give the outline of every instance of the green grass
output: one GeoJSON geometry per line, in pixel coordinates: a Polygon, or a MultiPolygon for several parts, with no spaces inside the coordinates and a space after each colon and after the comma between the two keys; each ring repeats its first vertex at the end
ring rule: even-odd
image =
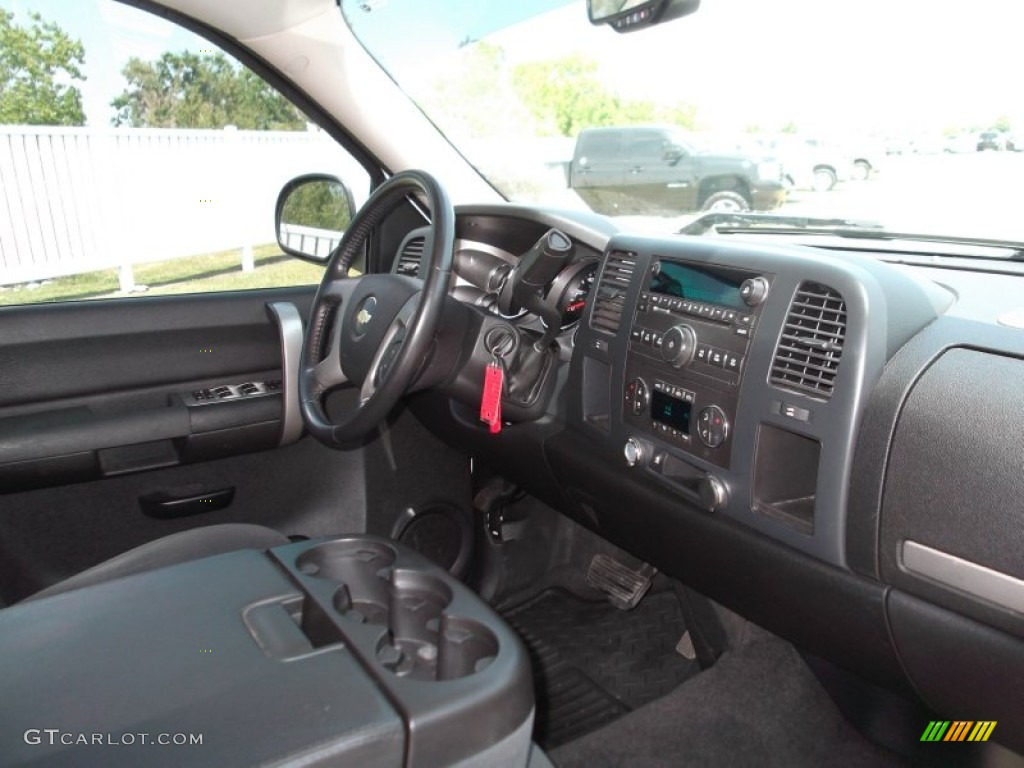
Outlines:
{"type": "MultiPolygon", "coordinates": [[[[136,264],[133,269],[137,286],[146,286],[147,290],[126,295],[136,296],[161,295],[251,289],[319,283],[323,274],[323,267],[283,255],[275,243],[254,247],[255,270],[246,273],[241,270],[241,251],[237,249],[150,263],[136,264]]],[[[23,285],[0,289],[0,305],[11,305],[100,298],[113,298],[125,296],[119,291],[118,269],[108,269],[54,279],[31,289],[23,285]]]]}

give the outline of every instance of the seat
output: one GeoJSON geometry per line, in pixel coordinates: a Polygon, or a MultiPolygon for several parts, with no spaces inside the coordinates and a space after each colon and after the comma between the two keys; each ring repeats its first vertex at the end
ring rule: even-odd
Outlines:
{"type": "Polygon", "coordinates": [[[163,537],[130,550],[50,586],[26,598],[21,602],[27,602],[142,572],[243,549],[265,549],[290,543],[286,536],[268,527],[246,524],[222,524],[192,529],[163,537]]]}

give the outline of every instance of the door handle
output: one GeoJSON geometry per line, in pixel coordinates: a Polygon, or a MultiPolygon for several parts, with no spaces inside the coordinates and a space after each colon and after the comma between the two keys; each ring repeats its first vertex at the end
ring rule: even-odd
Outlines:
{"type": "Polygon", "coordinates": [[[634,166],[630,169],[630,173],[635,175],[640,173],[644,171],[646,169],[642,166],[634,166]]]}
{"type": "Polygon", "coordinates": [[[157,519],[172,519],[190,516],[223,509],[232,503],[236,487],[230,487],[196,493],[186,493],[176,494],[163,491],[150,493],[139,497],[140,507],[146,516],[157,519]]]}

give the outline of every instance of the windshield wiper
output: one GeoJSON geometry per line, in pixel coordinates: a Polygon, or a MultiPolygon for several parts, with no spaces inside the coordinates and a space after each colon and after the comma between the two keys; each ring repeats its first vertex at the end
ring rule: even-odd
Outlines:
{"type": "Polygon", "coordinates": [[[677,232],[676,234],[701,235],[711,231],[724,234],[729,233],[769,230],[782,233],[786,232],[840,234],[852,232],[861,237],[885,232],[884,228],[879,222],[837,218],[825,218],[785,215],[767,213],[711,211],[700,216],[677,232]]]}
{"type": "Polygon", "coordinates": [[[996,256],[969,255],[973,258],[991,258],[999,260],[1024,261],[1024,243],[1004,240],[888,231],[879,223],[866,220],[779,215],[767,213],[710,212],[700,216],[676,233],[687,235],[701,235],[711,232],[718,234],[768,233],[773,234],[813,235],[821,234],[847,238],[960,245],[996,249],[1005,252],[996,256]]]}

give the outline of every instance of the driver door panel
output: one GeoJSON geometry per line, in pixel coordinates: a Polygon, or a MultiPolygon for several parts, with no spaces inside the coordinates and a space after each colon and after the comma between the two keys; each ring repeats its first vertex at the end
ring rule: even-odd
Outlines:
{"type": "Polygon", "coordinates": [[[363,449],[332,451],[307,438],[280,448],[281,393],[195,405],[194,391],[281,379],[281,349],[277,330],[265,309],[267,301],[292,301],[304,318],[314,293],[311,287],[260,291],[12,307],[0,310],[0,323],[5,331],[0,347],[0,560],[0,595],[7,603],[144,542],[191,527],[230,521],[267,524],[285,533],[310,536],[364,529],[363,449]]]}

